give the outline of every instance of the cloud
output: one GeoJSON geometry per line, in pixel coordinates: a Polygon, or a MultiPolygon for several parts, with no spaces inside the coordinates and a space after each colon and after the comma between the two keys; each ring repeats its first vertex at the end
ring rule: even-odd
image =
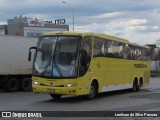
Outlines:
{"type": "Polygon", "coordinates": [[[5,21],[1,21],[0,24],[1,25],[6,25],[6,22],[5,21]]]}
{"type": "Polygon", "coordinates": [[[160,39],[160,7],[159,9],[160,1],[158,0],[153,0],[155,1],[147,0],[103,0],[98,1],[96,0],[86,0],[83,2],[79,0],[64,0],[68,3],[63,5],[62,1],[56,0],[45,0],[47,1],[41,0],[16,0],[16,4],[12,5],[15,0],[0,0],[0,24],[4,23],[7,19],[12,18],[19,15],[23,15],[29,17],[37,18],[46,19],[52,20],[62,18],[66,19],[66,24],[70,24],[70,29],[72,29],[72,7],[74,8],[75,26],[75,30],[86,31],[96,32],[100,33],[104,33],[120,37],[125,38],[133,42],[137,42],[141,44],[154,43],[158,39],[160,39]]]}
{"type": "Polygon", "coordinates": [[[145,19],[131,19],[133,20],[129,20],[124,24],[129,25],[134,25],[132,26],[136,25],[134,26],[145,24],[147,23],[147,20],[145,19]]]}
{"type": "Polygon", "coordinates": [[[114,35],[130,40],[132,42],[134,42],[144,45],[148,43],[149,44],[154,44],[156,40],[160,38],[160,30],[156,32],[153,32],[153,30],[156,30],[160,27],[156,26],[151,27],[145,26],[141,26],[147,23],[147,20],[143,19],[135,19],[133,20],[128,20],[114,21],[107,24],[106,25],[107,29],[108,28],[104,33],[114,35]],[[147,30],[151,30],[147,32],[146,32],[147,30]]]}
{"type": "Polygon", "coordinates": [[[154,44],[156,40],[160,38],[160,33],[159,26],[141,26],[147,24],[148,20],[144,19],[134,19],[130,20],[126,19],[120,19],[118,20],[114,20],[106,23],[102,23],[96,24],[98,23],[93,23],[89,25],[79,26],[75,26],[76,30],[85,31],[93,32],[97,32],[104,31],[101,33],[103,33],[119,37],[127,39],[132,42],[138,43],[143,45],[148,44],[154,44]],[[153,30],[157,30],[157,32],[153,32],[153,30]],[[148,30],[148,29],[151,31],[146,32],[144,32],[148,30]]]}

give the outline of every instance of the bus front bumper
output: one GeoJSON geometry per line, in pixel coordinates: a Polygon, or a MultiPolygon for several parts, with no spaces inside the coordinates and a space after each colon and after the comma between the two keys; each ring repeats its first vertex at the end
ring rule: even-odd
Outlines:
{"type": "Polygon", "coordinates": [[[76,87],[77,86],[71,87],[56,87],[44,86],[32,84],[33,92],[36,93],[41,93],[54,94],[69,95],[76,95],[77,92],[76,87]]]}

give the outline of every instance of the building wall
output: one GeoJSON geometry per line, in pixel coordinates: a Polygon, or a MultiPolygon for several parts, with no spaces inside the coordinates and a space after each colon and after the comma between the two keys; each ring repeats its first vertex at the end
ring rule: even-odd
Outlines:
{"type": "Polygon", "coordinates": [[[10,35],[23,36],[24,34],[23,30],[24,24],[25,23],[16,23],[14,24],[8,24],[7,29],[8,27],[8,35],[10,35]]]}
{"type": "Polygon", "coordinates": [[[156,60],[158,61],[151,61],[151,71],[160,71],[160,61],[156,60]]]}
{"type": "Polygon", "coordinates": [[[24,23],[26,23],[28,18],[29,17],[22,17],[22,16],[18,18],[16,17],[12,19],[8,19],[7,21],[8,25],[11,24],[24,23]]]}
{"type": "Polygon", "coordinates": [[[158,48],[157,49],[156,44],[152,44],[150,45],[146,45],[150,47],[151,59],[151,71],[160,71],[160,60],[158,56],[160,51],[160,48],[158,48]]]}
{"type": "Polygon", "coordinates": [[[0,34],[3,35],[5,34],[5,25],[0,25],[0,34]]]}
{"type": "Polygon", "coordinates": [[[35,37],[37,37],[43,34],[44,33],[48,32],[61,31],[66,31],[69,29],[63,28],[51,28],[37,27],[24,27],[24,36],[35,37]]]}
{"type": "Polygon", "coordinates": [[[0,34],[3,35],[7,35],[8,34],[7,25],[0,25],[0,34]]]}
{"type": "MultiPolygon", "coordinates": [[[[48,24],[50,23],[44,24],[42,25],[44,26],[34,26],[34,24],[30,24],[30,21],[34,20],[30,18],[27,19],[27,17],[23,17],[25,18],[21,18],[9,19],[8,22],[8,35],[26,36],[35,37],[37,37],[41,35],[42,33],[54,31],[68,31],[69,29],[69,25],[65,25],[64,23],[64,25],[48,24]],[[33,26],[30,26],[31,25],[33,26]]],[[[43,22],[43,20],[40,21],[43,22]]]]}

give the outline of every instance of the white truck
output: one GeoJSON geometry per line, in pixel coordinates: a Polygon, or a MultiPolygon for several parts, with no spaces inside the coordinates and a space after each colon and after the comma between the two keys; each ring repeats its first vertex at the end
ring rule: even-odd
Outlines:
{"type": "Polygon", "coordinates": [[[21,90],[26,91],[30,90],[31,88],[31,80],[32,66],[32,62],[29,62],[28,59],[28,52],[30,47],[32,46],[36,46],[38,38],[34,38],[19,36],[14,36],[4,35],[0,35],[0,89],[4,89],[6,91],[12,92],[21,90]]]}

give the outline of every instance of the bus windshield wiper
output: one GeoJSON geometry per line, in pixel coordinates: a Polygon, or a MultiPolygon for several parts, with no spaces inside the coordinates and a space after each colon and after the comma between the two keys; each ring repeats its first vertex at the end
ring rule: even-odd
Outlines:
{"type": "Polygon", "coordinates": [[[63,77],[63,75],[59,67],[55,61],[54,56],[53,59],[53,65],[54,63],[53,68],[54,70],[54,67],[58,69],[57,70],[60,76],[63,77]]]}

